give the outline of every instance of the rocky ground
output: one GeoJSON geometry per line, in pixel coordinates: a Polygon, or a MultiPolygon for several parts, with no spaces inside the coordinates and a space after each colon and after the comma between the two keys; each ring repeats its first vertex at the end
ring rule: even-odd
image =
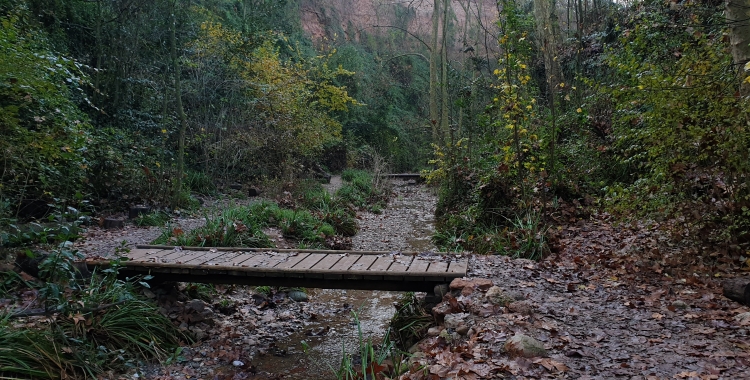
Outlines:
{"type": "MultiPolygon", "coordinates": [[[[669,240],[658,225],[633,224],[618,226],[605,213],[582,220],[569,219],[553,233],[554,254],[540,262],[497,256],[472,256],[469,277],[452,284],[451,291],[433,311],[438,321],[424,340],[414,347],[409,370],[401,379],[491,379],[495,378],[648,379],[750,379],[750,309],[722,297],[719,280],[743,270],[724,261],[721,251],[708,260],[696,259],[695,249],[669,240]]],[[[356,340],[356,326],[352,325],[351,310],[359,310],[367,334],[381,335],[393,310],[396,293],[331,290],[309,290],[308,302],[294,302],[283,288],[265,296],[244,287],[215,287],[217,292],[200,299],[202,290],[182,287],[178,289],[158,289],[154,293],[164,311],[200,340],[182,351],[172,364],[143,368],[127,376],[164,379],[334,379],[328,367],[340,358],[342,341],[349,348],[356,340]]],[[[352,240],[356,250],[421,251],[433,249],[425,238],[431,231],[435,197],[422,187],[398,183],[394,188],[396,197],[382,215],[360,214],[361,233],[352,240]]],[[[79,247],[88,252],[113,248],[123,239],[132,243],[147,242],[159,229],[131,229],[115,233],[94,231],[79,247]]],[[[180,220],[187,225],[200,225],[200,218],[180,220]]]]}
{"type": "Polygon", "coordinates": [[[722,297],[717,278],[735,271],[731,268],[710,267],[693,259],[689,252],[665,239],[657,226],[637,225],[616,228],[606,215],[595,215],[591,219],[560,230],[556,254],[540,262],[497,256],[476,256],[471,259],[469,278],[452,283],[450,293],[433,311],[441,322],[419,346],[419,351],[412,360],[412,371],[400,379],[570,378],[575,379],[749,379],[750,372],[750,309],[722,297]]]}

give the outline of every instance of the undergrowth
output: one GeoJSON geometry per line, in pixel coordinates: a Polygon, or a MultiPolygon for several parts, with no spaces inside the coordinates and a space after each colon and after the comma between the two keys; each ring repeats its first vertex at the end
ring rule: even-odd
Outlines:
{"type": "Polygon", "coordinates": [[[65,378],[98,378],[106,372],[122,370],[144,360],[167,361],[182,341],[189,340],[153,304],[137,295],[136,286],[144,286],[144,282],[124,281],[117,279],[118,262],[84,280],[72,263],[79,255],[66,244],[62,245],[40,262],[40,280],[35,282],[18,281],[1,289],[0,297],[12,299],[29,287],[40,295],[37,305],[43,308],[35,313],[48,316],[45,323],[25,322],[25,312],[8,308],[0,311],[0,378],[60,379],[65,378]]]}

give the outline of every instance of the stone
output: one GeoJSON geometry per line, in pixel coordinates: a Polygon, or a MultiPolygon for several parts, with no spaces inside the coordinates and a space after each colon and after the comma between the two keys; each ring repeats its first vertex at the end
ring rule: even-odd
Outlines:
{"type": "Polygon", "coordinates": [[[750,325],[750,312],[745,312],[739,314],[734,317],[734,320],[738,321],[741,325],[750,325]]]}
{"type": "Polygon", "coordinates": [[[518,356],[527,358],[538,357],[544,357],[548,355],[546,350],[541,342],[529,336],[521,334],[516,334],[516,335],[508,339],[504,345],[505,351],[512,356],[518,356]]]}
{"type": "Polygon", "coordinates": [[[676,309],[680,309],[684,310],[688,308],[688,304],[681,300],[676,300],[670,305],[672,306],[676,309]]]}
{"type": "Polygon", "coordinates": [[[236,360],[232,362],[232,365],[236,367],[240,367],[245,365],[244,364],[242,361],[236,360]]]}
{"type": "Polygon", "coordinates": [[[193,299],[185,304],[185,311],[187,312],[200,313],[204,310],[206,305],[205,304],[202,300],[197,299],[193,299]]]}
{"type": "Polygon", "coordinates": [[[470,327],[466,325],[462,325],[457,328],[456,329],[456,333],[457,333],[462,336],[466,336],[470,330],[470,327]]]}
{"type": "Polygon", "coordinates": [[[432,327],[430,327],[427,332],[427,336],[438,336],[440,333],[442,329],[442,328],[434,326],[432,327]]]}
{"type": "Polygon", "coordinates": [[[456,329],[462,325],[466,326],[472,323],[470,319],[471,315],[467,313],[456,313],[454,314],[449,314],[445,316],[444,321],[445,327],[448,328],[456,329]]]}
{"type": "Polygon", "coordinates": [[[292,300],[296,302],[307,302],[308,300],[308,296],[305,292],[299,291],[293,290],[295,291],[291,291],[288,293],[288,297],[292,300]]]}
{"type": "Polygon", "coordinates": [[[441,300],[444,295],[448,293],[449,289],[447,284],[440,284],[434,286],[433,291],[434,295],[441,297],[441,300]]]}
{"type": "Polygon", "coordinates": [[[451,313],[452,309],[449,303],[445,302],[443,302],[432,308],[432,311],[433,315],[438,323],[442,323],[444,319],[445,315],[451,313]]]}
{"type": "Polygon", "coordinates": [[[534,306],[528,301],[516,301],[507,305],[509,311],[513,313],[524,315],[532,315],[534,310],[534,306]]]}
{"type": "Polygon", "coordinates": [[[193,327],[189,329],[193,334],[196,340],[196,341],[200,341],[204,339],[207,335],[202,329],[195,327],[193,327]]]}
{"type": "Polygon", "coordinates": [[[251,197],[255,197],[260,195],[260,191],[256,188],[251,187],[251,188],[248,189],[248,196],[251,197]]]}
{"type": "Polygon", "coordinates": [[[451,290],[462,291],[464,288],[469,287],[473,289],[477,289],[485,291],[493,286],[492,280],[480,278],[472,279],[460,278],[456,278],[451,282],[450,287],[451,290]]]}
{"type": "Polygon", "coordinates": [[[514,299],[504,292],[501,288],[497,286],[492,286],[494,287],[489,288],[485,296],[489,302],[495,305],[504,306],[514,301],[514,299]]]}

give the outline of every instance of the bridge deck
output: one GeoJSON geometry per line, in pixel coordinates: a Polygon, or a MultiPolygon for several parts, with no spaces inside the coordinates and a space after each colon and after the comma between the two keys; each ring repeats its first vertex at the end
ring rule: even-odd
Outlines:
{"type": "MultiPolygon", "coordinates": [[[[431,291],[435,285],[449,282],[454,278],[466,276],[468,257],[443,254],[396,253],[373,251],[368,252],[344,251],[195,247],[151,246],[138,246],[126,255],[129,260],[123,261],[120,272],[127,275],[152,274],[156,280],[190,282],[245,284],[249,285],[294,286],[349,289],[396,290],[431,291]]],[[[89,261],[89,265],[108,265],[107,261],[89,261]]]]}

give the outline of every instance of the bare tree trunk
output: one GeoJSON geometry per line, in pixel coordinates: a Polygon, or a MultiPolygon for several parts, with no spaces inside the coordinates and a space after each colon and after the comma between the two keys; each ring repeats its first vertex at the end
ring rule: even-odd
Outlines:
{"type": "Polygon", "coordinates": [[[730,26],[730,42],[734,65],[738,68],[739,78],[741,83],[740,90],[743,95],[750,95],[750,84],[744,80],[748,77],[748,73],[745,69],[745,65],[750,61],[750,0],[727,0],[726,5],[726,15],[727,21],[730,26]]]}
{"type": "Polygon", "coordinates": [[[439,143],[438,132],[438,112],[437,87],[438,83],[437,62],[439,58],[438,36],[439,18],[440,0],[434,0],[434,5],[432,19],[431,52],[430,50],[430,60],[429,107],[429,115],[432,131],[433,143],[439,143]]]}
{"type": "Polygon", "coordinates": [[[177,175],[175,189],[174,187],[173,201],[176,206],[179,201],[179,196],[182,190],[184,171],[185,137],[187,126],[187,121],[181,98],[181,70],[176,49],[176,38],[175,34],[176,24],[176,6],[177,0],[172,1],[171,18],[170,39],[170,49],[172,65],[174,69],[174,85],[177,110],[180,121],[179,135],[178,140],[177,175]]]}
{"type": "Polygon", "coordinates": [[[448,20],[450,1],[448,0],[444,0],[443,7],[442,33],[441,50],[441,102],[442,112],[440,126],[440,135],[445,137],[449,129],[449,114],[450,110],[448,98],[448,58],[447,54],[448,50],[448,20]]]}

